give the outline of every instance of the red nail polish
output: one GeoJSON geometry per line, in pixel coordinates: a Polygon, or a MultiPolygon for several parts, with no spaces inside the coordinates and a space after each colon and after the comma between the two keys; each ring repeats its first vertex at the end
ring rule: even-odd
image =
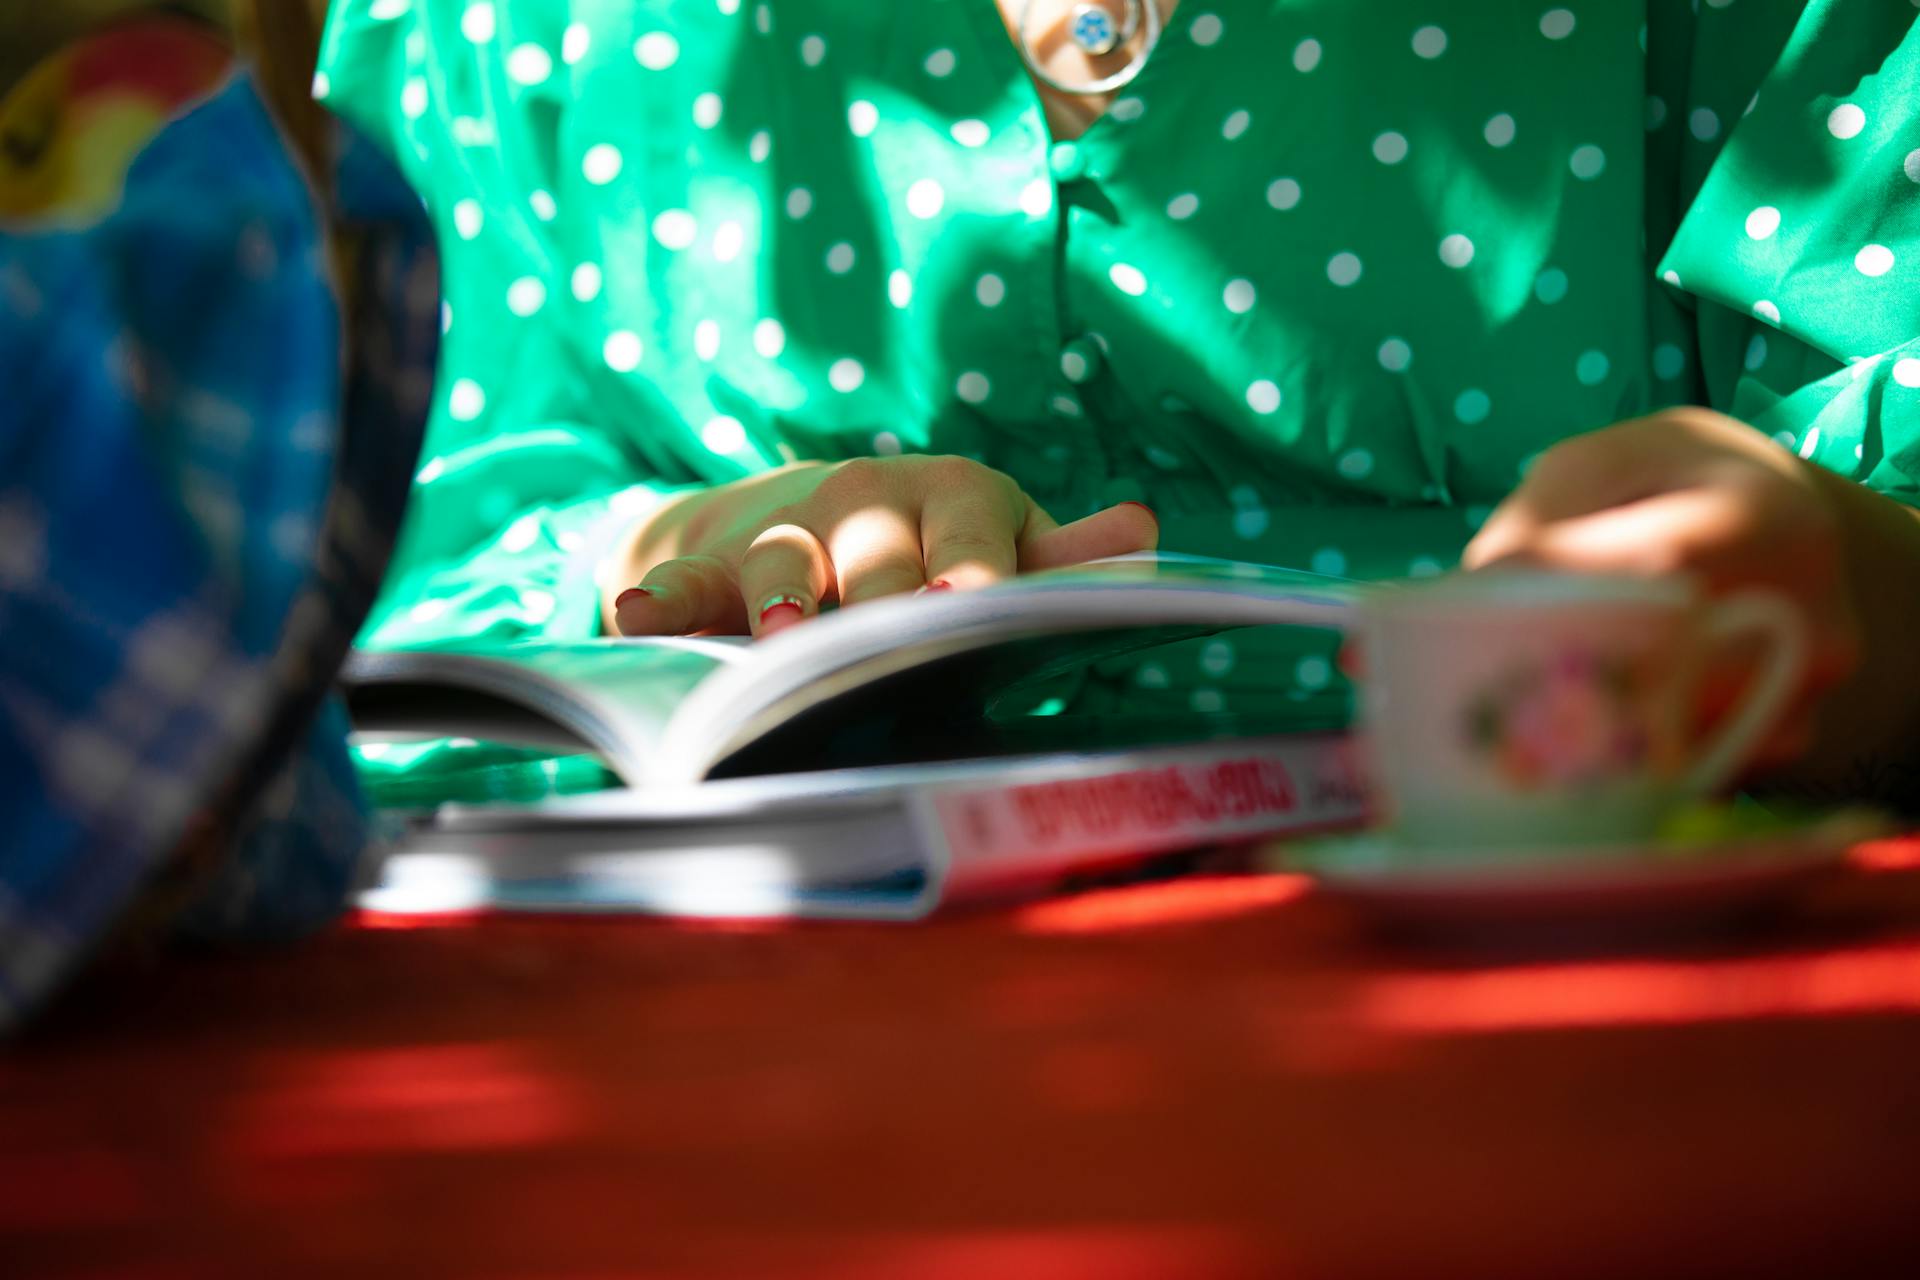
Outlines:
{"type": "Polygon", "coordinates": [[[924,590],[931,592],[942,591],[947,591],[952,589],[952,584],[944,579],[936,579],[926,584],[924,590]]]}
{"type": "Polygon", "coordinates": [[[805,615],[804,605],[798,598],[790,595],[777,595],[768,599],[759,612],[758,617],[761,633],[765,635],[800,621],[805,615]]]}
{"type": "Polygon", "coordinates": [[[1158,522],[1157,514],[1143,502],[1131,500],[1119,504],[1134,506],[1139,508],[1143,511],[1151,518],[1158,522]]]}
{"type": "Polygon", "coordinates": [[[653,594],[652,588],[637,586],[621,592],[616,598],[615,603],[616,609],[623,607],[632,600],[643,598],[651,598],[653,594]]]}
{"type": "Polygon", "coordinates": [[[804,611],[800,605],[788,603],[775,605],[762,612],[759,619],[762,635],[769,634],[798,622],[804,617],[804,611]]]}

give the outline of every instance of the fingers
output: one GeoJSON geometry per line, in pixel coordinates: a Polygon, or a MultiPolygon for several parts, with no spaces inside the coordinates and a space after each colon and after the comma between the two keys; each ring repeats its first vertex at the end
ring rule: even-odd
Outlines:
{"type": "Polygon", "coordinates": [[[836,600],[843,607],[924,588],[930,581],[958,588],[983,586],[1021,572],[1150,549],[1158,543],[1158,522],[1144,505],[1129,502],[1061,528],[1006,476],[964,458],[853,459],[816,474],[786,473],[783,492],[736,491],[702,509],[707,524],[687,523],[688,538],[704,552],[662,561],[607,609],[614,630],[626,635],[722,633],[768,635],[817,614],[823,602],[836,600]]]}
{"type": "Polygon", "coordinates": [[[1510,561],[1525,561],[1532,558],[1533,546],[1541,531],[1556,518],[1550,507],[1541,503],[1537,494],[1524,485],[1496,508],[1462,552],[1461,568],[1471,571],[1510,561]]]}
{"type": "Polygon", "coordinates": [[[1083,563],[1090,560],[1156,549],[1160,524],[1150,509],[1138,502],[1127,502],[1095,513],[1066,525],[1047,529],[1052,522],[1042,515],[1039,526],[1030,518],[1028,531],[1024,531],[1019,542],[1019,569],[1024,572],[1083,563]]]}
{"type": "Polygon", "coordinates": [[[1060,525],[1041,506],[1023,492],[1018,497],[1024,508],[1024,517],[1016,541],[1017,546],[1024,546],[1030,542],[1058,529],[1060,525]]]}
{"type": "Polygon", "coordinates": [[[1676,443],[1677,429],[1659,431],[1655,420],[1647,419],[1568,439],[1546,450],[1532,463],[1519,487],[1496,509],[1463,553],[1462,565],[1471,570],[1512,556],[1544,526],[1631,504],[1684,485],[1686,479],[1667,457],[1676,443]]]}
{"type": "Polygon", "coordinates": [[[1726,548],[1741,546],[1750,521],[1738,495],[1724,489],[1702,487],[1681,490],[1588,514],[1556,519],[1539,515],[1521,503],[1491,519],[1462,559],[1468,569],[1508,563],[1575,572],[1656,575],[1710,566],[1726,548]]]}
{"type": "MultiPolygon", "coordinates": [[[[1581,517],[1515,527],[1497,546],[1491,543],[1469,568],[1521,566],[1569,572],[1657,576],[1681,573],[1694,575],[1709,591],[1721,592],[1745,585],[1770,585],[1770,570],[1780,568],[1794,552],[1781,549],[1739,489],[1702,487],[1682,490],[1581,517]]],[[[1850,670],[1857,658],[1850,635],[1821,618],[1810,672],[1817,677],[1850,670]]]]}
{"type": "Polygon", "coordinates": [[[1764,472],[1776,478],[1797,478],[1799,460],[1759,433],[1709,409],[1677,408],[1568,439],[1539,454],[1516,491],[1495,511],[1463,554],[1463,566],[1472,570],[1513,556],[1544,528],[1690,491],[1724,488],[1735,476],[1764,472]]]}
{"type": "Polygon", "coordinates": [[[918,522],[897,507],[877,505],[852,512],[836,522],[827,535],[827,545],[835,575],[840,604],[844,608],[881,597],[916,591],[926,582],[918,522]]]}
{"type": "Polygon", "coordinates": [[[685,635],[709,633],[738,634],[746,630],[739,580],[725,559],[705,554],[666,561],[651,569],[639,586],[622,593],[615,602],[614,619],[621,635],[685,635]]]}
{"type": "Polygon", "coordinates": [[[929,495],[922,509],[920,520],[920,542],[923,549],[926,582],[931,586],[971,589],[1013,576],[1019,567],[1015,543],[1022,520],[1003,493],[946,490],[929,495]]]}
{"type": "Polygon", "coordinates": [[[1483,569],[1496,564],[1524,558],[1525,548],[1538,529],[1540,520],[1521,505],[1522,499],[1516,494],[1496,508],[1461,553],[1461,568],[1470,571],[1483,569]]]}
{"type": "Polygon", "coordinates": [[[742,558],[739,574],[739,592],[753,635],[763,637],[817,614],[820,601],[834,584],[833,566],[826,547],[815,534],[799,525],[788,523],[771,526],[756,537],[742,558]]]}

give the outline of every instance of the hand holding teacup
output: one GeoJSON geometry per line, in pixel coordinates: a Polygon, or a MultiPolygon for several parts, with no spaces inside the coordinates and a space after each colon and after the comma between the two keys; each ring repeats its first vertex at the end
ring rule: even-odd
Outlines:
{"type": "MultiPolygon", "coordinates": [[[[1862,662],[1862,604],[1848,566],[1865,561],[1854,525],[1892,505],[1799,458],[1759,431],[1710,410],[1680,407],[1567,440],[1540,454],[1513,495],[1494,512],[1462,557],[1468,570],[1522,567],[1649,577],[1685,574],[1713,596],[1751,588],[1768,588],[1794,603],[1808,629],[1809,653],[1794,699],[1753,755],[1756,767],[1792,761],[1816,745],[1816,713],[1823,698],[1854,677],[1862,662]],[[1859,511],[1861,494],[1877,506],[1870,512],[1859,511]]],[[[1899,704],[1898,689],[1859,689],[1858,706],[1829,719],[1827,738],[1859,743],[1880,735],[1861,722],[1899,704]]],[[[1738,661],[1720,661],[1703,675],[1702,710],[1717,714],[1736,698],[1747,677],[1738,661]]],[[[1878,585],[1895,592],[1913,588],[1896,580],[1878,585]]]]}
{"type": "MultiPolygon", "coordinates": [[[[1817,700],[1853,675],[1859,662],[1861,607],[1844,570],[1848,525],[1860,523],[1831,478],[1752,429],[1710,411],[1680,408],[1566,441],[1540,455],[1513,496],[1493,514],[1464,556],[1467,577],[1383,599],[1366,627],[1369,700],[1383,782],[1411,838],[1450,839],[1471,826],[1474,839],[1636,838],[1685,801],[1729,785],[1744,771],[1800,755],[1813,740],[1817,700]]],[[[1872,725],[1877,703],[1868,689],[1827,727],[1872,725]]],[[[1878,701],[1897,708],[1897,690],[1878,701]]]]}

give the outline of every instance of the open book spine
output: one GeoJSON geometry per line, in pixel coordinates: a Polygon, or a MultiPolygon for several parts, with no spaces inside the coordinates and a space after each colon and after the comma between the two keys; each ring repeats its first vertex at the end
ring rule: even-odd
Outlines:
{"type": "Polygon", "coordinates": [[[1164,853],[1260,837],[1357,826],[1368,818],[1369,802],[1356,742],[1348,737],[1331,735],[1243,742],[1166,761],[1091,776],[932,790],[914,797],[915,818],[928,862],[927,907],[1029,893],[1074,871],[1164,853]]]}

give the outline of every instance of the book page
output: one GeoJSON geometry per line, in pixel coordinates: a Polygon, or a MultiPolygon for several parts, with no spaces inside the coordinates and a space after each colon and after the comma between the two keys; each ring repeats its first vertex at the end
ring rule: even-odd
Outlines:
{"type": "Polygon", "coordinates": [[[575,750],[583,746],[600,754],[628,785],[649,785],[667,723],[696,687],[715,672],[749,657],[745,638],[602,638],[576,641],[542,641],[402,651],[355,652],[341,676],[356,725],[362,729],[458,736],[575,750]]]}
{"type": "Polygon", "coordinates": [[[694,692],[668,725],[658,775],[687,783],[709,776],[719,764],[803,715],[913,670],[978,654],[1023,638],[1126,631],[1197,634],[1240,626],[1283,625],[1345,629],[1365,588],[1342,579],[1203,558],[1136,555],[1017,578],[982,590],[890,598],[811,620],[758,645],[752,662],[717,674],[694,692]]]}

